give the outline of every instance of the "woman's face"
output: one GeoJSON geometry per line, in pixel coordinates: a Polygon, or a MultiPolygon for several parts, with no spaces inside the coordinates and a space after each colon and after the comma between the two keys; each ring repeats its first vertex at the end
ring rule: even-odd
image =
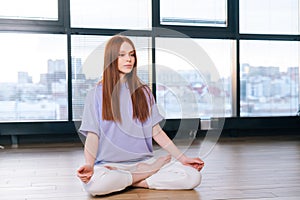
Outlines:
{"type": "Polygon", "coordinates": [[[135,55],[133,47],[127,42],[124,42],[121,46],[119,51],[118,62],[118,69],[120,73],[120,78],[123,78],[124,76],[132,71],[135,61],[135,55]]]}

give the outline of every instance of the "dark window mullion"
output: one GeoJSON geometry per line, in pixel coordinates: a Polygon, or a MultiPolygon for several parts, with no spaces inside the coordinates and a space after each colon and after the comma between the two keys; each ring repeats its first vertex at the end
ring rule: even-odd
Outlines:
{"type": "MultiPolygon", "coordinates": [[[[236,68],[235,74],[236,72],[236,78],[235,82],[236,86],[236,91],[234,91],[236,95],[235,96],[236,99],[233,99],[233,102],[235,102],[236,116],[233,117],[240,117],[240,93],[241,95],[240,87],[241,83],[240,82],[240,43],[239,24],[239,12],[240,14],[239,7],[239,0],[233,0],[229,7],[230,9],[229,8],[230,13],[232,10],[233,15],[230,18],[231,21],[233,26],[232,30],[235,36],[236,42],[236,62],[235,60],[236,66],[235,70],[236,68]]],[[[228,5],[230,2],[230,0],[228,0],[228,5]]]]}
{"type": "Polygon", "coordinates": [[[152,33],[151,37],[152,41],[152,66],[151,71],[152,69],[152,90],[155,100],[156,98],[156,69],[155,65],[156,61],[156,33],[155,35],[156,28],[160,26],[160,0],[154,1],[156,0],[152,0],[152,33]]]}
{"type": "Polygon", "coordinates": [[[68,61],[67,72],[67,80],[68,104],[68,121],[73,121],[73,114],[72,95],[73,97],[72,90],[72,60],[71,56],[72,42],[71,37],[70,18],[70,0],[66,0],[65,2],[66,3],[62,5],[63,7],[64,8],[59,10],[59,11],[63,10],[64,14],[63,18],[64,22],[64,26],[67,34],[67,57],[68,61]]]}

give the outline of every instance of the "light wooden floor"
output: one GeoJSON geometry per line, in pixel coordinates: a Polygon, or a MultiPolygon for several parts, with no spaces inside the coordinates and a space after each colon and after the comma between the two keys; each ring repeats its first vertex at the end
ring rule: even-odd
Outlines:
{"type": "MultiPolygon", "coordinates": [[[[139,199],[158,200],[172,200],[183,199],[187,200],[238,199],[248,200],[252,199],[267,200],[300,200],[300,136],[280,137],[275,137],[226,138],[220,139],[215,147],[204,159],[206,164],[202,172],[203,177],[202,184],[194,190],[188,191],[159,191],[143,189],[129,189],[123,192],[107,196],[94,198],[88,195],[82,189],[80,182],[75,175],[75,171],[83,163],[82,144],[65,144],[39,145],[21,146],[17,149],[0,149],[0,199],[3,200],[52,200],[69,200],[105,199],[134,200],[139,199]]],[[[199,142],[195,142],[188,153],[197,155],[199,150],[198,147],[199,142]]]]}

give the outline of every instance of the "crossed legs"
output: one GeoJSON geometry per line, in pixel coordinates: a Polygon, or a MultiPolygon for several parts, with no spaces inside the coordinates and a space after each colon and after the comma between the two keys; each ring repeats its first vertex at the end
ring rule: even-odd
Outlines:
{"type": "Polygon", "coordinates": [[[165,156],[159,158],[152,163],[140,163],[136,164],[134,169],[129,170],[125,170],[121,167],[115,166],[103,166],[96,168],[93,176],[88,184],[84,184],[86,191],[93,195],[103,195],[122,190],[129,186],[146,188],[157,189],[192,189],[200,184],[201,178],[201,173],[191,167],[182,165],[181,163],[170,163],[171,157],[169,156],[165,156]]]}

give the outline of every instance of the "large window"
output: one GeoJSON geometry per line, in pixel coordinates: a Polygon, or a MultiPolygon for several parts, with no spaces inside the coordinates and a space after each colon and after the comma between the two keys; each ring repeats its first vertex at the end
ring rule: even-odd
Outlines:
{"type": "Polygon", "coordinates": [[[299,0],[240,0],[240,33],[266,34],[299,34],[299,0]]]}
{"type": "Polygon", "coordinates": [[[240,93],[241,105],[241,116],[295,116],[298,110],[299,98],[299,42],[289,41],[256,41],[248,40],[246,41],[241,41],[240,46],[241,67],[240,74],[241,89],[240,93]]]}
{"type": "Polygon", "coordinates": [[[20,122],[80,121],[86,94],[101,78],[103,67],[103,57],[105,44],[112,35],[119,34],[128,35],[136,45],[138,57],[138,76],[151,87],[160,110],[166,119],[228,117],[260,117],[295,116],[300,108],[299,94],[300,32],[300,0],[144,0],[84,0],[1,0],[0,8],[0,123],[20,122]],[[192,45],[183,46],[182,42],[192,45]]]}
{"type": "Polygon", "coordinates": [[[98,28],[121,29],[151,29],[151,0],[132,0],[128,1],[112,0],[84,0],[86,1],[78,0],[70,0],[71,4],[71,27],[90,28],[98,28]]]}
{"type": "Polygon", "coordinates": [[[7,19],[15,19],[36,20],[58,20],[58,0],[2,0],[0,3],[0,18],[7,19]]]}
{"type": "Polygon", "coordinates": [[[182,39],[158,38],[156,42],[156,81],[157,85],[156,92],[158,105],[167,118],[206,118],[219,116],[223,117],[232,115],[232,83],[231,70],[233,63],[233,49],[234,43],[230,40],[198,39],[182,39]],[[175,49],[170,49],[171,44],[176,44],[185,51],[177,53],[175,49]]]}
{"type": "Polygon", "coordinates": [[[1,56],[0,65],[0,121],[24,121],[53,120],[68,120],[68,115],[67,75],[67,39],[65,35],[34,34],[0,33],[0,52],[1,56]]]}
{"type": "Polygon", "coordinates": [[[208,0],[210,1],[202,0],[160,0],[160,23],[163,25],[173,25],[196,26],[210,26],[223,27],[227,26],[227,0],[208,0]]]}
{"type": "Polygon", "coordinates": [[[295,35],[299,35],[299,0],[246,0],[240,2],[240,31],[242,34],[246,33],[251,38],[248,40],[243,40],[243,34],[240,43],[240,116],[295,116],[299,109],[299,41],[295,35]]]}

